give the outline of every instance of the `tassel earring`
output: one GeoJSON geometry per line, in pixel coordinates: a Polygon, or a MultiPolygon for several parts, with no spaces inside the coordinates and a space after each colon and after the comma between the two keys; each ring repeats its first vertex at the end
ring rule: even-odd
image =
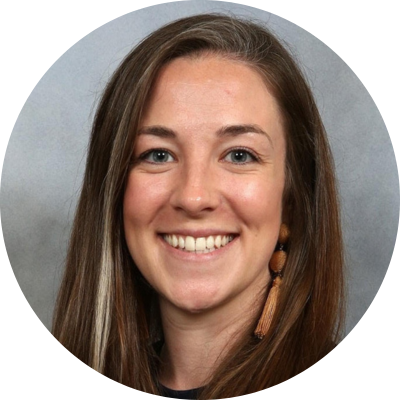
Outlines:
{"type": "Polygon", "coordinates": [[[286,263],[287,254],[284,248],[289,238],[290,232],[288,228],[285,224],[282,224],[280,229],[277,249],[272,256],[269,265],[272,277],[272,283],[265,305],[254,334],[260,339],[264,337],[270,327],[275,310],[279,295],[279,290],[282,279],[282,271],[286,263]]]}

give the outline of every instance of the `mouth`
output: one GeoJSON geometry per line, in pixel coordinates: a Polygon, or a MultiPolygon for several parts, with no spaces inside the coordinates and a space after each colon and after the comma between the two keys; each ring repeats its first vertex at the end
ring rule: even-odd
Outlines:
{"type": "Polygon", "coordinates": [[[194,238],[193,236],[187,236],[171,234],[164,234],[160,236],[162,236],[163,240],[171,246],[180,250],[191,253],[201,254],[210,253],[215,251],[225,246],[235,239],[236,235],[232,234],[201,237],[194,238]]]}

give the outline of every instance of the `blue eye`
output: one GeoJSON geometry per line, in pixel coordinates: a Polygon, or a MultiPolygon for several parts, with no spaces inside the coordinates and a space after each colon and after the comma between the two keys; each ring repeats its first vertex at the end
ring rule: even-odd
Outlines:
{"type": "Polygon", "coordinates": [[[160,149],[155,149],[157,150],[152,150],[144,154],[141,158],[152,163],[165,163],[172,162],[175,160],[172,156],[168,151],[160,149]]]}
{"type": "Polygon", "coordinates": [[[237,164],[244,164],[256,161],[256,157],[248,151],[243,149],[234,149],[227,154],[224,159],[226,161],[237,164]]]}

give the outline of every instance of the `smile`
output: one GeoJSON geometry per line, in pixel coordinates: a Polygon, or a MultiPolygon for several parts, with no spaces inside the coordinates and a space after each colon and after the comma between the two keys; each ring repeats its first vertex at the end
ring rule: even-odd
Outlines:
{"type": "Polygon", "coordinates": [[[195,253],[209,253],[217,250],[225,246],[229,243],[234,239],[234,235],[221,235],[195,238],[191,236],[180,236],[172,234],[166,234],[162,235],[163,239],[170,245],[175,248],[178,248],[184,251],[195,253]]]}

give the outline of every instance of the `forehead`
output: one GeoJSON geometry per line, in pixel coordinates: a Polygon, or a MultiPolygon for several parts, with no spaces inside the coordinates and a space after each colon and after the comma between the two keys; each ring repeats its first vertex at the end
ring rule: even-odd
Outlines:
{"type": "Polygon", "coordinates": [[[144,115],[142,124],[165,124],[172,123],[189,127],[193,125],[199,126],[233,124],[256,124],[274,127],[281,124],[281,117],[278,105],[262,77],[256,70],[243,62],[229,59],[214,55],[204,55],[196,57],[184,57],[175,59],[162,68],[154,84],[144,115]]]}
{"type": "Polygon", "coordinates": [[[248,66],[242,62],[231,60],[213,55],[205,56],[177,58],[162,68],[159,74],[155,85],[159,88],[162,86],[167,87],[170,85],[183,85],[187,84],[196,85],[196,89],[199,90],[201,86],[206,90],[219,89],[225,90],[227,94],[233,95],[241,90],[246,85],[264,86],[261,76],[248,66]]]}

